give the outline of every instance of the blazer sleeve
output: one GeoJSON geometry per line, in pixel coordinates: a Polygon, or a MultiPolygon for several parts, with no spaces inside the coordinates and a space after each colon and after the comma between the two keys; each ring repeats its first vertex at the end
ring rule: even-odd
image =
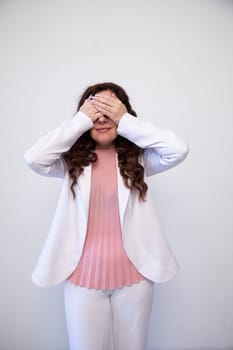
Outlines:
{"type": "Polygon", "coordinates": [[[24,159],[27,164],[32,170],[41,175],[53,177],[64,177],[66,169],[65,162],[63,159],[62,154],[70,149],[71,147],[81,135],[93,126],[92,120],[84,113],[79,111],[72,120],[66,120],[57,128],[51,131],[47,134],[38,140],[24,155],[24,159]]]}
{"type": "Polygon", "coordinates": [[[184,140],[175,135],[172,131],[158,127],[149,122],[141,121],[140,119],[136,118],[128,113],[126,113],[121,119],[118,126],[118,134],[126,138],[144,150],[143,153],[143,162],[146,176],[150,176],[169,169],[177,165],[186,158],[189,150],[188,146],[184,140]]]}

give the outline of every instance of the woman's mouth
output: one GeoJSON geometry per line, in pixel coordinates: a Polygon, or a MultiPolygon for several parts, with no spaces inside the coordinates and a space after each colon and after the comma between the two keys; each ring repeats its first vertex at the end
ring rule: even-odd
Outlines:
{"type": "Polygon", "coordinates": [[[111,129],[108,127],[104,127],[96,129],[96,131],[103,133],[108,131],[111,129]]]}

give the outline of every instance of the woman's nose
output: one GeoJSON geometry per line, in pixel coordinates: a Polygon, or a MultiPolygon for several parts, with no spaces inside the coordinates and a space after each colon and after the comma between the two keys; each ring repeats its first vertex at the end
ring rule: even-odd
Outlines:
{"type": "Polygon", "coordinates": [[[96,123],[106,123],[107,121],[107,117],[103,115],[99,117],[96,121],[96,123]]]}

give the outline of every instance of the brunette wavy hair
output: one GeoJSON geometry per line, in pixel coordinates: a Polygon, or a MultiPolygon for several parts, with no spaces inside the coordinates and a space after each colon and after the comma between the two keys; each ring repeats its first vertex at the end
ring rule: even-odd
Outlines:
{"type": "MultiPolygon", "coordinates": [[[[116,150],[118,157],[118,164],[120,171],[120,173],[127,188],[131,190],[137,190],[139,194],[139,200],[145,200],[145,198],[148,187],[144,180],[144,167],[139,162],[139,157],[143,150],[135,144],[122,136],[118,135],[114,141],[116,150]]],[[[89,165],[97,161],[97,155],[95,152],[96,142],[91,138],[89,130],[79,138],[67,152],[62,155],[66,163],[72,181],[71,190],[75,199],[75,191],[74,189],[80,174],[84,171],[84,167],[89,165]]],[[[125,106],[128,112],[135,117],[137,117],[136,113],[131,107],[128,96],[124,89],[118,85],[111,82],[106,82],[89,86],[83,93],[78,103],[77,112],[80,109],[84,102],[89,96],[105,90],[109,90],[117,96],[125,106]]]]}

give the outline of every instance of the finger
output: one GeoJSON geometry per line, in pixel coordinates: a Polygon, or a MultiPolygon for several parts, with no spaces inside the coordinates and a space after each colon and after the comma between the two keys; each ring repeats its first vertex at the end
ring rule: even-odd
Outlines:
{"type": "Polygon", "coordinates": [[[96,99],[91,99],[90,103],[91,103],[92,106],[96,107],[97,106],[97,102],[96,99]]]}
{"type": "Polygon", "coordinates": [[[114,102],[112,98],[111,97],[107,97],[99,95],[96,95],[93,97],[93,101],[100,102],[106,105],[111,106],[112,106],[112,105],[114,102]]]}
{"type": "Polygon", "coordinates": [[[113,106],[112,105],[116,104],[116,102],[121,103],[123,102],[116,96],[114,92],[112,92],[111,95],[111,97],[108,97],[96,94],[97,95],[92,96],[92,100],[95,101],[104,103],[108,105],[109,105],[113,106]]]}
{"type": "Polygon", "coordinates": [[[95,104],[95,107],[99,110],[107,112],[111,112],[113,107],[104,103],[100,102],[99,102],[95,104]]]}
{"type": "Polygon", "coordinates": [[[94,122],[96,121],[101,117],[103,117],[103,114],[101,112],[97,111],[98,112],[94,114],[93,118],[94,122]]]}
{"type": "Polygon", "coordinates": [[[96,109],[93,114],[96,116],[103,116],[103,113],[100,113],[102,112],[96,109]]]}

